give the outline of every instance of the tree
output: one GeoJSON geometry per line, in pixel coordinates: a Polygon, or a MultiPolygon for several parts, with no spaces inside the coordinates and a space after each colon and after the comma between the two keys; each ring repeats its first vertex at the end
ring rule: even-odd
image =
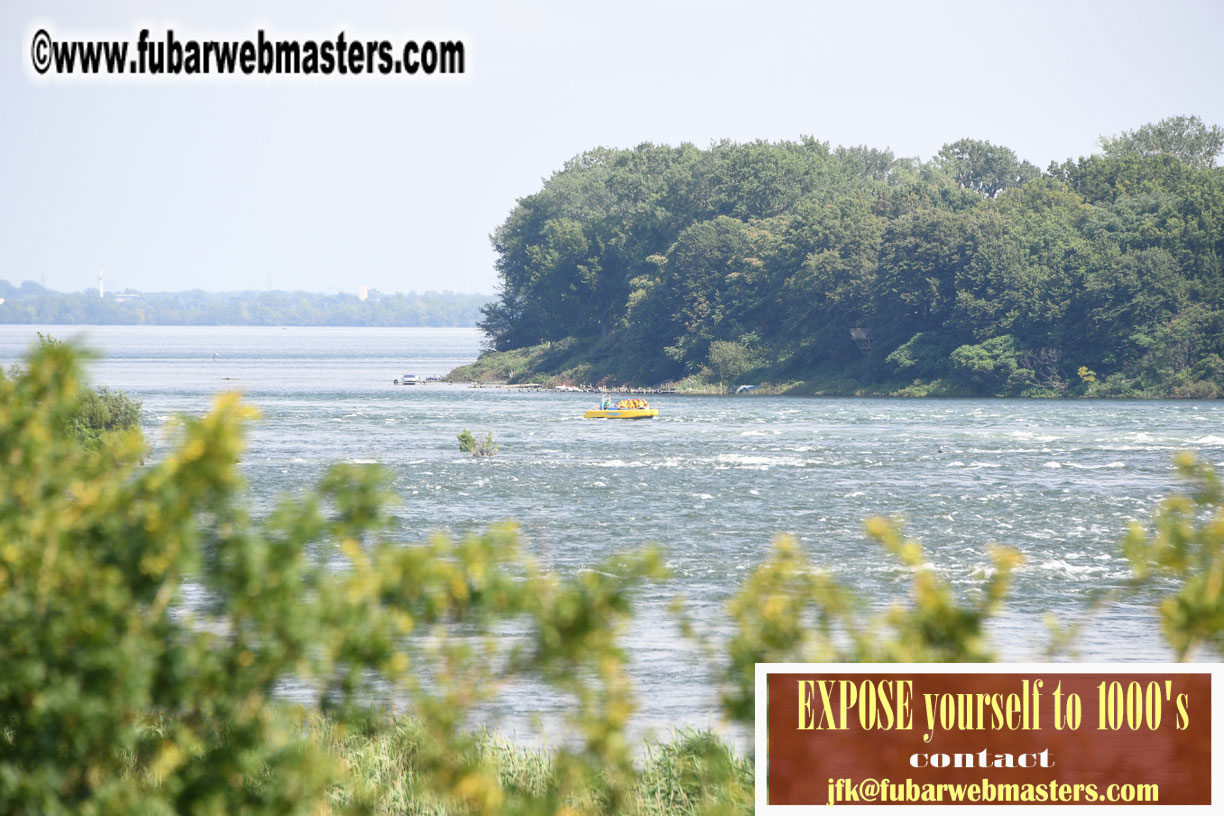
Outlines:
{"type": "MultiPolygon", "coordinates": [[[[1010,335],[1020,353],[1039,357],[1037,381],[1062,382],[1083,364],[1109,378],[1125,369],[1126,387],[1150,396],[1215,392],[1210,366],[1199,368],[1200,359],[1222,351],[1212,330],[1224,309],[1224,173],[1207,162],[1182,159],[1213,152],[1220,131],[1188,118],[1146,127],[1107,143],[1107,153],[1051,166],[1048,178],[1007,148],[974,138],[951,142],[927,163],[863,147],[833,149],[809,137],[797,142],[714,143],[706,150],[641,145],[631,150],[594,150],[577,157],[514,208],[494,238],[503,287],[500,302],[486,309],[484,324],[500,350],[566,342],[566,355],[533,351],[527,378],[580,375],[584,380],[649,384],[690,375],[709,365],[711,344],[757,336],[763,382],[802,382],[821,390],[891,389],[899,367],[908,375],[949,370],[951,350],[1010,335]],[[887,356],[920,335],[922,366],[887,356]],[[867,329],[871,349],[850,342],[853,329],[867,329]],[[937,366],[925,365],[934,349],[944,358],[937,366]],[[1202,309],[1191,321],[1182,314],[1194,306],[1202,309]]],[[[958,387],[987,391],[986,377],[961,377],[958,387]]]]}
{"type": "Polygon", "coordinates": [[[879,271],[875,281],[876,312],[880,315],[880,340],[893,349],[918,332],[930,329],[941,329],[956,312],[957,282],[974,261],[972,222],[966,215],[935,210],[923,210],[893,220],[882,238],[879,271]]]}
{"type": "Polygon", "coordinates": [[[1019,186],[1041,175],[1040,170],[1029,162],[1019,160],[1013,150],[981,140],[963,139],[956,142],[944,145],[936,156],[936,161],[941,168],[952,176],[960,186],[993,197],[1005,190],[1019,186]]]}
{"type": "Polygon", "coordinates": [[[756,359],[752,349],[743,342],[717,340],[710,343],[708,355],[708,364],[717,372],[720,382],[735,379],[753,367],[756,363],[756,359]]]}
{"type": "Polygon", "coordinates": [[[1003,335],[975,345],[963,345],[955,349],[951,354],[951,360],[956,371],[979,382],[989,388],[997,389],[1016,373],[1020,367],[1020,350],[1016,347],[1014,338],[1008,335],[1003,335]]]}
{"type": "Polygon", "coordinates": [[[94,324],[123,325],[306,325],[353,326],[474,326],[482,308],[489,300],[488,296],[433,292],[386,295],[373,290],[366,302],[350,294],[329,295],[297,291],[208,293],[197,290],[177,293],[127,291],[130,299],[99,298],[95,292],[64,294],[33,286],[12,287],[0,279],[0,296],[6,300],[0,311],[0,323],[65,323],[86,321],[94,324]]]}
{"type": "Polygon", "coordinates": [[[1224,129],[1216,125],[1207,126],[1198,116],[1176,116],[1164,119],[1157,123],[1146,124],[1133,131],[1124,131],[1117,136],[1100,138],[1100,143],[1106,157],[1171,155],[1197,169],[1213,168],[1217,156],[1224,150],[1224,129]]]}
{"type": "Polygon", "coordinates": [[[880,246],[886,220],[871,213],[863,201],[852,198],[838,202],[838,206],[820,208],[795,221],[787,236],[788,242],[802,248],[804,256],[781,270],[789,275],[784,284],[782,310],[785,332],[793,340],[791,347],[798,362],[815,362],[823,358],[856,357],[859,353],[850,342],[849,329],[870,324],[874,317],[873,295],[879,263],[880,246]]]}

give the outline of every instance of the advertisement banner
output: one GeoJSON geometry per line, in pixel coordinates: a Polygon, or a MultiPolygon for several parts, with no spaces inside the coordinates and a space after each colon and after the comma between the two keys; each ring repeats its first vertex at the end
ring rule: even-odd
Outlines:
{"type": "Polygon", "coordinates": [[[1211,666],[1154,664],[1067,665],[949,664],[757,664],[757,812],[776,807],[843,805],[1174,805],[1209,806],[1220,763],[1212,753],[1213,687],[1219,678],[1211,666]]]}

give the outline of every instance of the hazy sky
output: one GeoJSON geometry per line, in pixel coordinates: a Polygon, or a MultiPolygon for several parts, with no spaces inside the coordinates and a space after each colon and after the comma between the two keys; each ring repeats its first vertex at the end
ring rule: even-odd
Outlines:
{"type": "Polygon", "coordinates": [[[945,143],[967,136],[1006,145],[1039,166],[1095,151],[1097,137],[1184,113],[1224,126],[1224,1],[1170,2],[702,2],[108,2],[5,2],[0,11],[0,280],[34,280],[64,291],[94,286],[102,268],[109,286],[148,290],[278,288],[493,291],[497,280],[488,236],[514,205],[571,156],[596,145],[796,139],[805,133],[837,145],[865,144],[928,159],[945,143]],[[43,24],[54,34],[134,40],[141,27],[185,37],[246,39],[262,26],[272,37],[334,38],[341,30],[377,39],[463,39],[467,72],[462,79],[392,77],[279,81],[259,79],[34,83],[28,68],[32,33],[43,24]]]}

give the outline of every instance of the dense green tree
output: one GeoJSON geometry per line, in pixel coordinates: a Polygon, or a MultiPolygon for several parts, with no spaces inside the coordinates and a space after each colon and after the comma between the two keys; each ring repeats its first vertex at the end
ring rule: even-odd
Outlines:
{"type": "Polygon", "coordinates": [[[790,240],[805,250],[802,258],[793,260],[789,266],[794,270],[785,280],[781,310],[792,363],[800,366],[831,357],[852,357],[859,354],[849,339],[851,328],[875,325],[876,291],[879,252],[886,224],[885,219],[871,212],[867,202],[849,197],[836,205],[818,208],[795,222],[790,232],[790,240]]]}
{"type": "Polygon", "coordinates": [[[1109,393],[1208,393],[1224,387],[1201,360],[1220,351],[1219,319],[1224,305],[1224,171],[1205,160],[1217,131],[1194,121],[1167,121],[1112,140],[1108,152],[1053,165],[1045,175],[1006,148],[970,138],[948,144],[928,163],[865,147],[835,148],[811,138],[777,144],[717,142],[702,152],[690,145],[591,151],[573,160],[515,208],[494,237],[502,283],[501,299],[486,309],[483,325],[498,350],[562,341],[568,353],[541,356],[546,368],[520,372],[526,378],[579,370],[584,380],[655,382],[710,372],[710,345],[753,337],[763,379],[806,379],[890,390],[920,378],[938,378],[945,393],[1022,393],[1035,389],[1098,394],[1077,376],[1083,366],[1112,382],[1109,393]],[[958,348],[979,346],[1009,336],[1018,361],[1014,376],[984,377],[949,356],[958,348]]]}
{"type": "Polygon", "coordinates": [[[738,342],[719,340],[711,342],[707,358],[709,367],[716,372],[720,382],[729,382],[738,378],[759,364],[759,355],[755,348],[754,337],[750,335],[738,342]]]}
{"type": "Polygon", "coordinates": [[[1224,148],[1224,128],[1214,125],[1207,127],[1198,116],[1176,116],[1164,119],[1157,123],[1144,125],[1133,131],[1124,131],[1117,136],[1100,138],[1100,143],[1106,157],[1170,155],[1192,167],[1200,169],[1214,166],[1215,160],[1224,148]]]}
{"type": "Polygon", "coordinates": [[[936,210],[923,210],[892,220],[882,239],[875,300],[879,303],[889,303],[891,308],[883,312],[877,325],[881,340],[893,348],[917,332],[932,326],[942,326],[956,317],[958,277],[963,276],[974,261],[971,222],[960,214],[936,210]]]}
{"type": "Polygon", "coordinates": [[[1040,169],[1028,162],[1020,160],[1012,150],[980,140],[962,139],[956,142],[944,145],[936,156],[937,164],[962,187],[993,197],[1004,191],[1021,185],[1040,176],[1040,169]]]}
{"type": "Polygon", "coordinates": [[[1014,338],[1009,335],[1003,335],[978,344],[960,346],[951,352],[950,359],[954,368],[964,372],[970,378],[979,382],[987,387],[997,388],[1016,375],[1021,368],[1020,353],[1014,338]]]}

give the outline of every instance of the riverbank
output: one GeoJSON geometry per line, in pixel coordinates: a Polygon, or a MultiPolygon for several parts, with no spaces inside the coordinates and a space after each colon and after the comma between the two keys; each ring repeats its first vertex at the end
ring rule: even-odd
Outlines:
{"type": "Polygon", "coordinates": [[[880,376],[866,361],[854,366],[817,368],[797,371],[776,371],[766,366],[740,371],[717,372],[707,368],[685,378],[651,383],[641,379],[605,347],[571,338],[519,349],[482,352],[475,362],[455,368],[445,376],[451,382],[502,383],[508,386],[527,384],[547,389],[630,393],[783,395],[845,397],[937,397],[982,398],[1005,397],[1050,398],[1205,399],[1224,398],[1224,390],[1214,369],[1161,379],[1116,374],[1103,378],[1084,368],[1074,378],[1028,375],[1022,370],[999,382],[986,377],[973,378],[880,376]]]}

